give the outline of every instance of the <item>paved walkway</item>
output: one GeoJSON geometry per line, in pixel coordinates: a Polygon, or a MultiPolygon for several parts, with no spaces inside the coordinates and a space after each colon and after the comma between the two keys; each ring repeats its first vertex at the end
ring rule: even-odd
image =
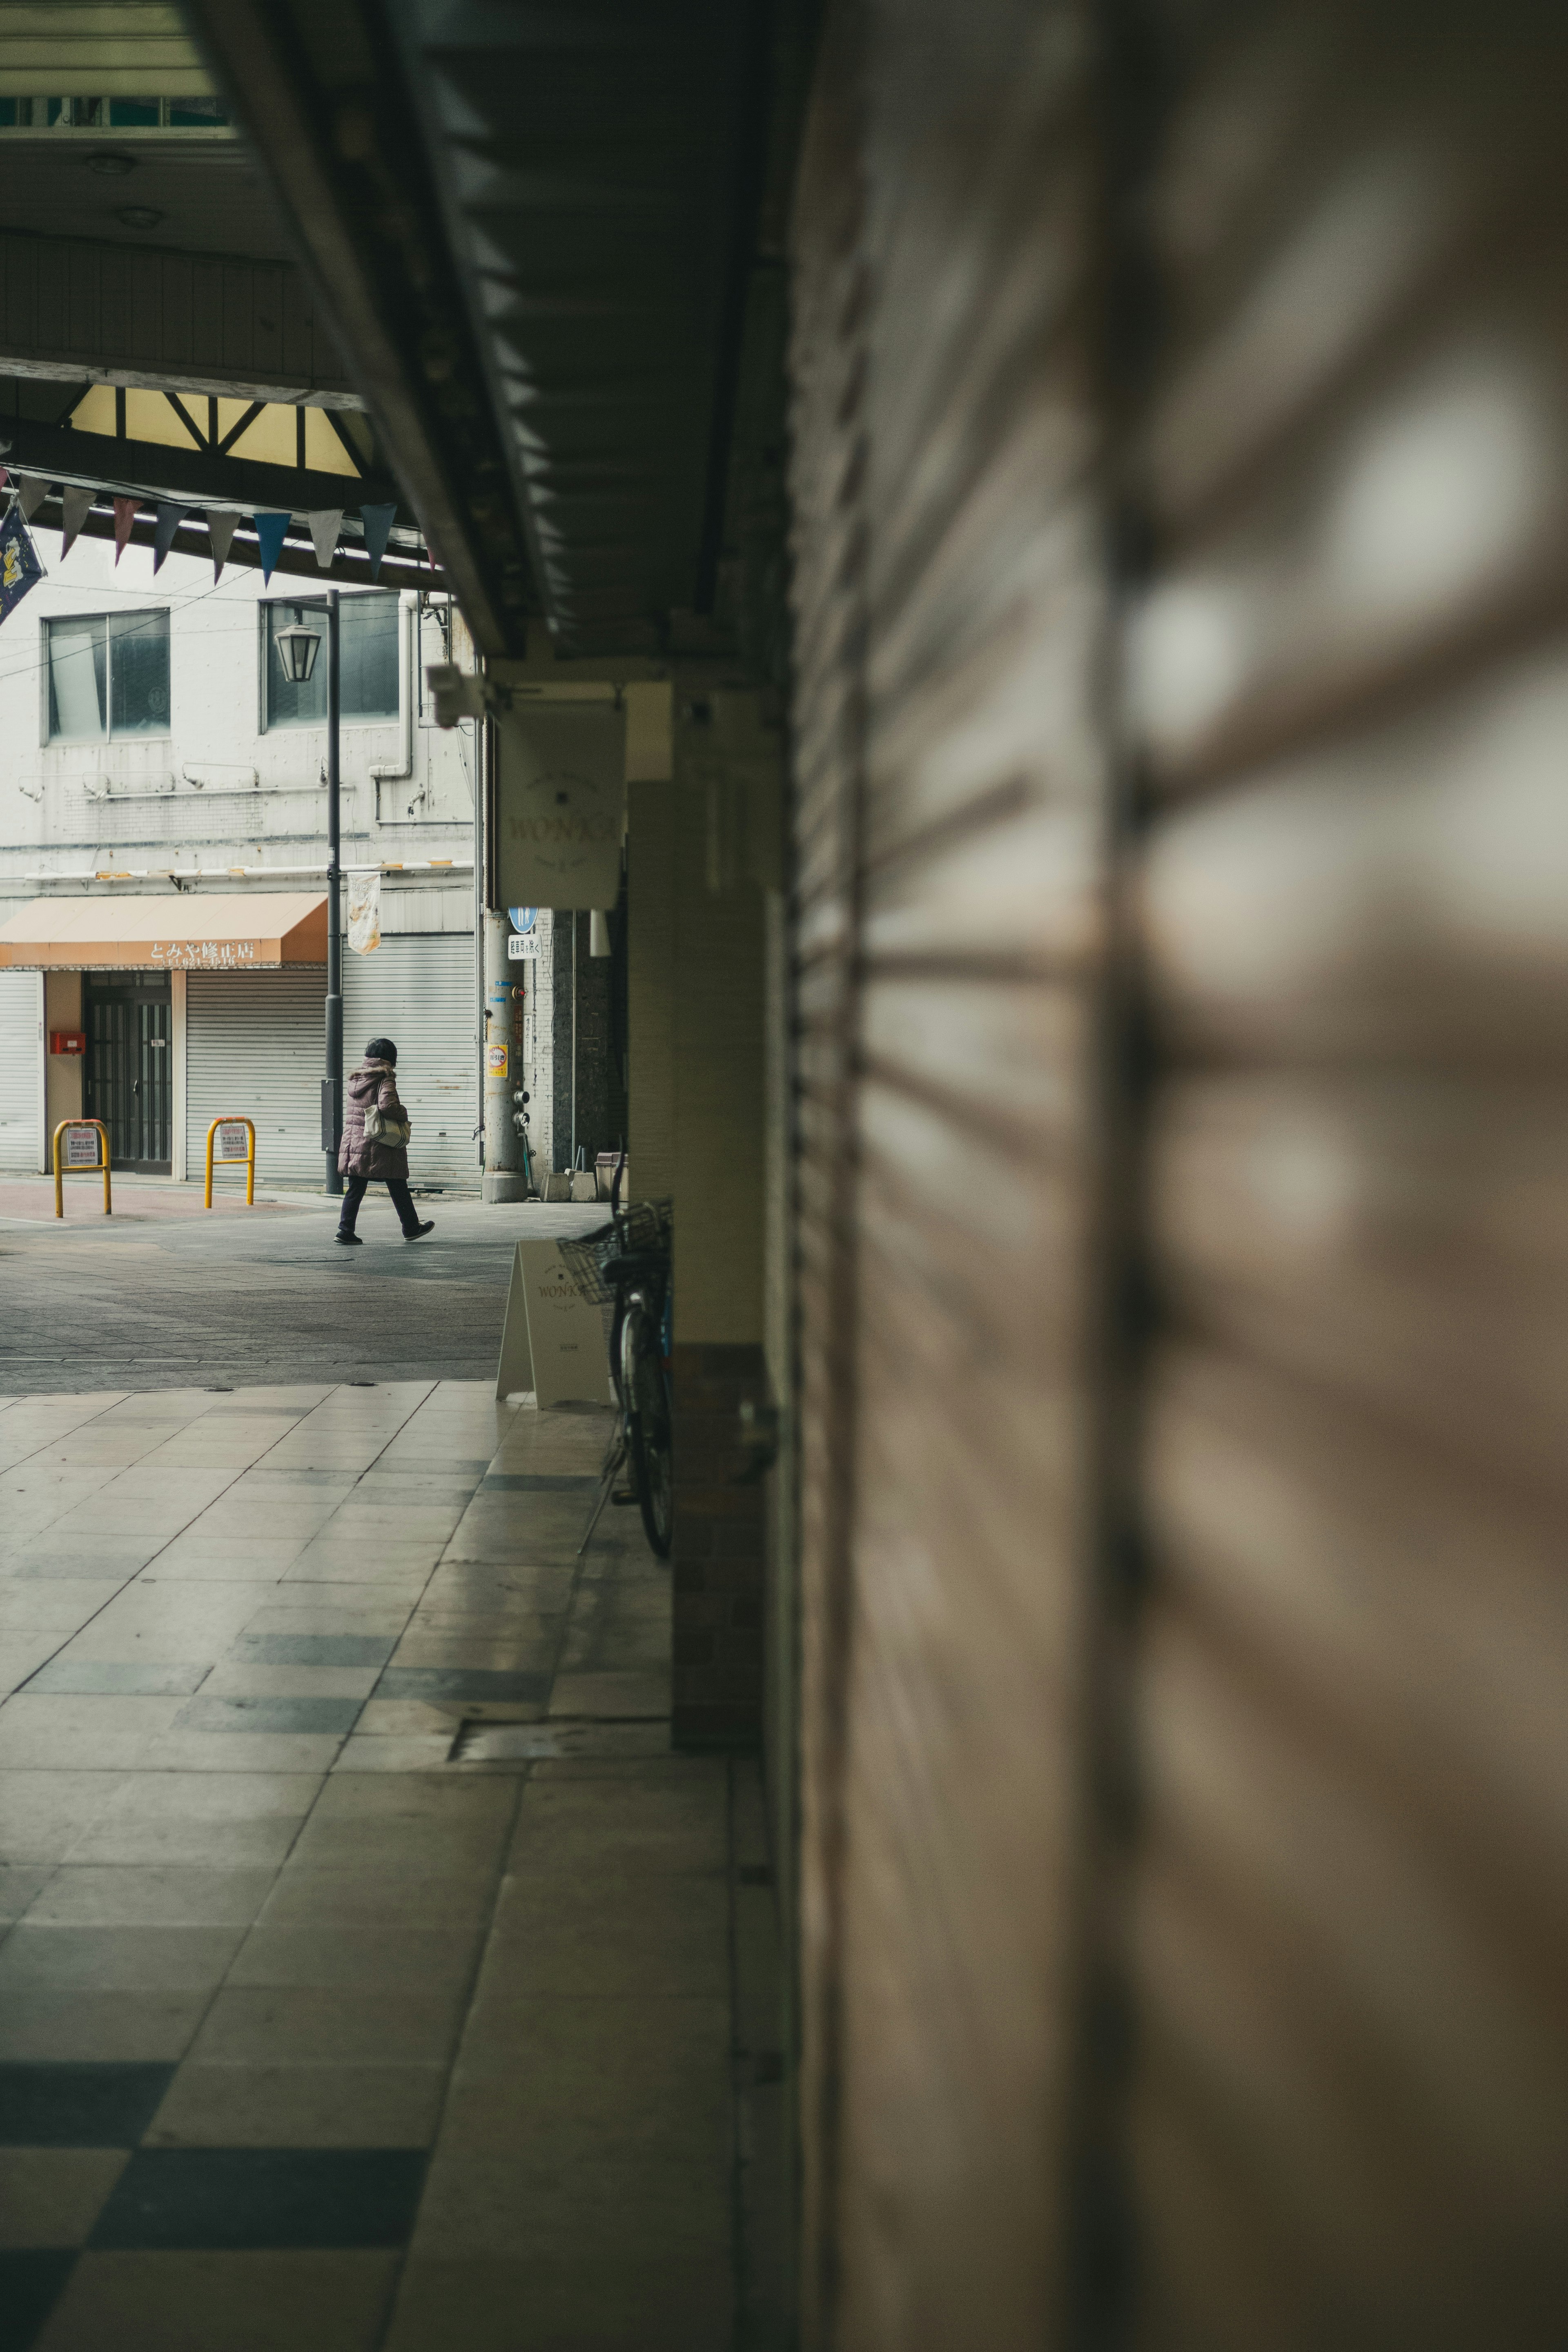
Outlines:
{"type": "Polygon", "coordinates": [[[574,1550],[605,1429],[602,1417],[496,1407],[483,1381],[22,1395],[0,1410],[0,2341],[48,2352],[714,2352],[736,2343],[736,2047],[768,2033],[736,2009],[731,1964],[763,1869],[755,1780],[741,1767],[668,1752],[668,1574],[647,1554],[634,1512],[611,1512],[584,1564],[574,1550]]]}
{"type": "Polygon", "coordinates": [[[605,1207],[426,1201],[436,1231],[416,1244],[404,1243],[384,1187],[374,1186],[359,1219],[364,1247],[342,1250],[332,1240],[339,1203],[307,1192],[247,1211],[232,1192],[210,1214],[202,1210],[202,1189],[130,1178],[116,1183],[111,1218],[82,1189],[67,1194],[71,1213],[63,1224],[54,1220],[52,1186],[0,1187],[0,1391],[266,1384],[291,1380],[303,1364],[322,1380],[479,1380],[496,1367],[513,1244],[520,1235],[579,1234],[606,1221],[605,1207]]]}

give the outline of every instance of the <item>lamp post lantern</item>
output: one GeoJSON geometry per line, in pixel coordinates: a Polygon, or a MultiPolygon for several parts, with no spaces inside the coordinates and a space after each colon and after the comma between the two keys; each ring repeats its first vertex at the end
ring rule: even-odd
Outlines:
{"type": "MultiPolygon", "coordinates": [[[[321,1097],[321,1141],[326,1162],[326,1192],[340,1196],[344,1185],[336,1161],[342,1131],[342,1075],[340,732],[341,681],[339,592],[329,588],[326,596],[328,655],[327,772],[328,818],[328,962],[325,1006],[325,1071],[321,1097]]],[[[296,622],[275,632],[274,642],[286,677],[294,685],[305,685],[311,677],[321,645],[321,633],[304,625],[301,608],[296,607],[296,622]]]]}

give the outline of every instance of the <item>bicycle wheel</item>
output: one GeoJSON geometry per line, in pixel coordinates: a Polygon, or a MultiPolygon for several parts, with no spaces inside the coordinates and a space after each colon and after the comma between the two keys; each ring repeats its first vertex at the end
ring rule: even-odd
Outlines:
{"type": "Polygon", "coordinates": [[[645,1530],[655,1555],[664,1559],[669,1556],[673,1533],[673,1473],[672,1433],[668,1393],[654,1327],[641,1307],[628,1307],[622,1336],[622,1388],[626,1406],[628,1450],[645,1530]]]}

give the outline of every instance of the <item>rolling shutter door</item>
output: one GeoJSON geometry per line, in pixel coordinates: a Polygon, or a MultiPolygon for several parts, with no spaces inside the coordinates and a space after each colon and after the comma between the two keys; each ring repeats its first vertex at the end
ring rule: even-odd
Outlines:
{"type": "Polygon", "coordinates": [[[472,934],[384,934],[379,946],[368,958],[344,952],[345,1067],[353,1068],[371,1035],[386,1034],[398,1047],[398,1091],[411,1116],[410,1181],[415,1185],[474,1184],[478,1179],[476,1085],[477,1069],[475,969],[472,934]]]}
{"type": "Polygon", "coordinates": [[[1082,1742],[1079,1674],[1090,1417],[1086,1400],[1104,772],[1096,710],[1104,628],[1089,311],[1093,167],[1081,131],[1086,57],[1050,13],[1001,0],[957,10],[933,4],[868,16],[869,58],[856,62],[844,11],[821,69],[795,225],[795,427],[803,1572],[803,1723],[807,2342],[868,2352],[1019,2351],[1059,2340],[1082,1742]]]}
{"type": "Polygon", "coordinates": [[[1561,1736],[1568,1707],[1563,1569],[1568,981],[1568,361],[1562,12],[1292,5],[1265,12],[1166,11],[1183,47],[1152,205],[1171,341],[1145,442],[1161,562],[1133,643],[1132,679],[1155,804],[1143,886],[1151,994],[1165,1064],[1151,1117],[1152,1252],[1166,1315],[1148,1394],[1147,1512],[1153,1566],[1138,1700],[1144,1800],[1134,1877],[1132,2140],[1144,2284],[1135,2341],[1151,2352],[1422,2352],[1563,2341],[1563,2184],[1568,2178],[1568,1821],[1561,1736]]]}
{"type": "MultiPolygon", "coordinates": [[[[245,973],[190,972],[187,982],[186,1167],[191,1180],[202,1179],[208,1123],[220,1115],[247,1115],[256,1125],[258,1182],[277,1179],[321,1182],[326,1164],[321,1143],[321,1086],[324,1066],[324,966],[245,973]]],[[[243,1181],[243,1171],[235,1169],[217,1181],[243,1181]]]]}
{"type": "Polygon", "coordinates": [[[1072,12],[910,5],[832,12],[799,179],[795,236],[795,796],[806,2342],[813,2352],[1128,2346],[1141,2352],[1545,2352],[1563,2339],[1562,2180],[1568,2176],[1568,1824],[1560,1748],[1568,1684],[1563,1568],[1568,923],[1562,747],[1568,739],[1568,181],[1555,115],[1568,26],[1538,9],[1153,6],[1160,71],[1118,11],[1090,102],[1072,12]]]}
{"type": "Polygon", "coordinates": [[[0,971],[0,1170],[37,1173],[42,1163],[42,1140],[40,1131],[40,1069],[42,1052],[42,981],[39,973],[25,971],[0,971]]]}

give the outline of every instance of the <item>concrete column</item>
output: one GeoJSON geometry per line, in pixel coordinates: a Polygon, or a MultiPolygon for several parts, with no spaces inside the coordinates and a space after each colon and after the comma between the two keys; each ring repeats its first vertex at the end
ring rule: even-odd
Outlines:
{"type": "Polygon", "coordinates": [[[484,923],[485,990],[484,1170],[482,1192],[485,1202],[499,1202],[527,1199],[528,1184],[522,1171],[522,1150],[514,1116],[513,1094],[523,1087],[523,1058],[521,1051],[521,989],[508,962],[508,923],[504,912],[487,911],[484,923]]]}

